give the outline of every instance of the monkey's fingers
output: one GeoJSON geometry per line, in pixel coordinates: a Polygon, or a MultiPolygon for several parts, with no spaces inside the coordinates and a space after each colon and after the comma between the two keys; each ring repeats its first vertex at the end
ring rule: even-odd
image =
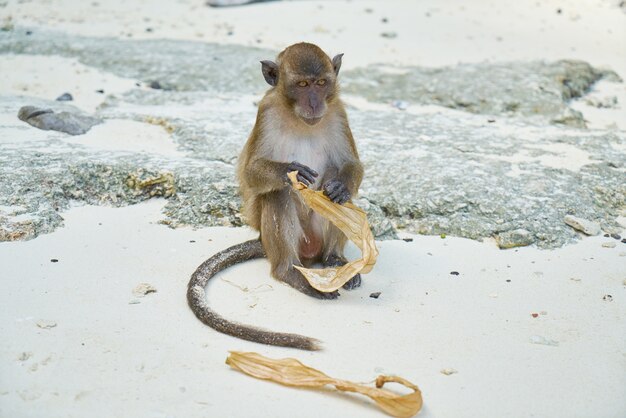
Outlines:
{"type": "Polygon", "coordinates": [[[305,165],[295,161],[294,161],[288,165],[289,171],[298,171],[299,175],[301,175],[307,178],[312,182],[314,182],[314,180],[318,176],[318,172],[309,167],[305,165]]]}
{"type": "Polygon", "coordinates": [[[313,183],[315,182],[315,180],[309,177],[306,177],[298,172],[297,176],[296,177],[298,181],[308,186],[313,183]]]}

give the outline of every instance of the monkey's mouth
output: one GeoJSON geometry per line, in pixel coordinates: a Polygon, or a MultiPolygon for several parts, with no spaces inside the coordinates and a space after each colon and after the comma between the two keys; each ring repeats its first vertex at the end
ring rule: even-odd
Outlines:
{"type": "Polygon", "coordinates": [[[302,118],[304,122],[311,126],[315,125],[321,121],[322,117],[304,118],[304,117],[302,118]]]}

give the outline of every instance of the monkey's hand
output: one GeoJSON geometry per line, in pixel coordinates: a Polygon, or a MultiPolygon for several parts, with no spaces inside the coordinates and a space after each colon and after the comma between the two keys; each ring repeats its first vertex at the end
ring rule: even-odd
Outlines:
{"type": "Polygon", "coordinates": [[[315,182],[315,178],[319,175],[316,171],[305,165],[294,161],[287,165],[287,173],[294,171],[298,172],[297,177],[296,175],[298,181],[301,182],[307,186],[315,182]]]}
{"type": "Polygon", "coordinates": [[[350,192],[342,181],[336,179],[326,182],[323,186],[323,192],[331,201],[335,203],[342,204],[348,201],[351,197],[350,192]]]}

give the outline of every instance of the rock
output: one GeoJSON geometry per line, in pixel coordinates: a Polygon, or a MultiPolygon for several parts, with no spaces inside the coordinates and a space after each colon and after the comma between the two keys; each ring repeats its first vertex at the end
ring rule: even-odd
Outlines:
{"type": "Polygon", "coordinates": [[[452,368],[447,368],[440,370],[440,373],[445,375],[447,376],[458,373],[458,371],[452,368]]]}
{"type": "Polygon", "coordinates": [[[142,297],[148,294],[157,292],[157,289],[148,283],[140,283],[134,288],[132,292],[133,294],[134,295],[138,297],[142,297]]]}
{"type": "Polygon", "coordinates": [[[612,295],[608,294],[604,295],[602,299],[605,301],[610,302],[614,301],[613,300],[613,299],[612,295]]]}
{"type": "Polygon", "coordinates": [[[408,102],[401,100],[395,100],[391,102],[392,107],[396,108],[400,110],[405,110],[407,109],[409,105],[408,102]]]}
{"type": "Polygon", "coordinates": [[[53,328],[57,326],[57,323],[54,321],[44,320],[40,320],[36,322],[37,327],[44,329],[49,329],[53,328]]]}
{"type": "Polygon", "coordinates": [[[57,100],[55,101],[73,101],[73,96],[69,93],[64,93],[55,99],[57,100]]]}
{"type": "Polygon", "coordinates": [[[369,295],[370,298],[378,299],[381,294],[381,292],[374,292],[369,295]]]}
{"type": "Polygon", "coordinates": [[[535,240],[534,236],[528,231],[524,229],[515,229],[517,230],[509,231],[505,232],[496,236],[496,240],[498,245],[501,249],[507,249],[517,247],[521,247],[531,245],[535,240]]]}
{"type": "Polygon", "coordinates": [[[597,235],[601,232],[601,228],[598,223],[581,218],[572,215],[568,215],[564,217],[564,222],[568,225],[577,230],[591,236],[597,235]]]}
{"type": "Polygon", "coordinates": [[[550,346],[555,346],[555,347],[559,345],[559,342],[555,340],[549,339],[542,336],[536,335],[534,335],[530,337],[530,342],[533,344],[545,345],[550,346]]]}
{"type": "Polygon", "coordinates": [[[101,123],[100,119],[75,113],[64,111],[56,113],[51,109],[40,108],[33,106],[23,106],[18,113],[18,118],[37,128],[44,130],[53,130],[70,134],[71,135],[78,135],[86,133],[92,126],[101,123]]]}
{"type": "Polygon", "coordinates": [[[616,247],[616,243],[614,242],[604,242],[606,243],[602,243],[602,247],[605,248],[614,248],[616,247]]]}
{"type": "Polygon", "coordinates": [[[380,36],[384,38],[393,39],[397,37],[398,36],[396,32],[390,31],[386,31],[388,32],[382,32],[380,36]]]}

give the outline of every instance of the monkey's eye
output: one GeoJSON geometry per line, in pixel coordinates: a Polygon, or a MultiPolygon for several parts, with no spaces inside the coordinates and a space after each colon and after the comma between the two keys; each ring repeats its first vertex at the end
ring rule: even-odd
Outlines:
{"type": "Polygon", "coordinates": [[[304,87],[308,86],[308,82],[306,81],[301,81],[297,84],[299,85],[297,86],[304,87]]]}
{"type": "Polygon", "coordinates": [[[326,84],[326,80],[325,79],[321,79],[317,81],[317,84],[321,86],[325,85],[326,84]]]}

